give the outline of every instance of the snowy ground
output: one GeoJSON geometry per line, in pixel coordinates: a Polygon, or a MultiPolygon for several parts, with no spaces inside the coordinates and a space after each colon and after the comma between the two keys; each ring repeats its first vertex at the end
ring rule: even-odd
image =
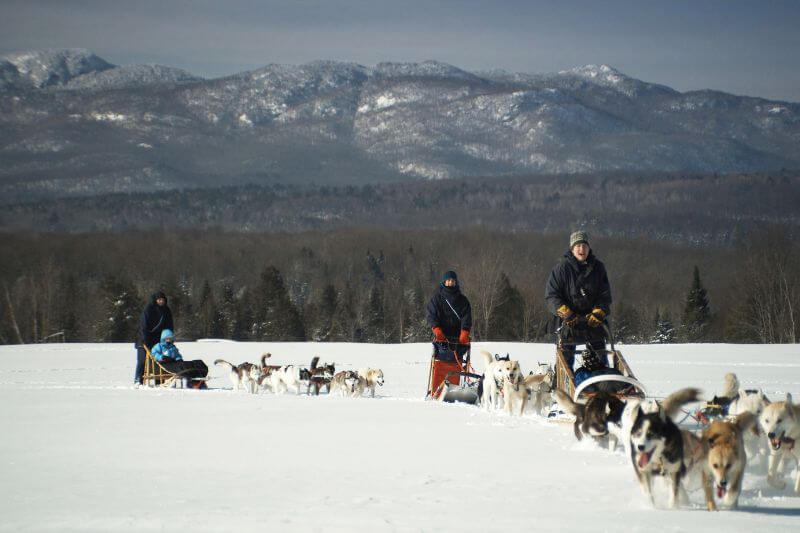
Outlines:
{"type": "MultiPolygon", "coordinates": [[[[739,511],[705,512],[700,489],[689,493],[691,501],[679,510],[665,510],[665,485],[656,486],[661,509],[653,509],[641,493],[628,460],[621,451],[607,452],[588,442],[576,443],[570,425],[530,416],[514,418],[464,405],[447,405],[423,400],[428,368],[429,345],[293,344],[201,342],[178,344],[187,359],[203,358],[211,369],[210,391],[132,389],[134,354],[131,344],[0,346],[0,531],[258,531],[723,531],[800,531],[800,496],[767,487],[763,474],[749,469],[739,511]],[[382,367],[387,380],[375,399],[233,393],[225,372],[211,364],[215,358],[256,361],[265,350],[273,353],[273,362],[308,363],[315,354],[339,368],[382,367]]],[[[629,363],[653,396],[663,396],[683,386],[701,386],[709,396],[721,387],[723,374],[734,370],[746,388],[762,388],[771,399],[782,399],[787,390],[800,398],[800,346],[664,345],[621,347],[629,363]]],[[[552,345],[488,343],[475,345],[520,359],[524,372],[553,357],[552,345]]]]}

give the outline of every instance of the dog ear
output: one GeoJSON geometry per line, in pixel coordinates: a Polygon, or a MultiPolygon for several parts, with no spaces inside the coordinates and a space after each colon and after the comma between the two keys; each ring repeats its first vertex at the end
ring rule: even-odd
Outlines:
{"type": "Polygon", "coordinates": [[[792,398],[791,393],[787,393],[785,402],[786,410],[793,419],[796,418],[795,413],[794,407],[792,403],[792,398]]]}

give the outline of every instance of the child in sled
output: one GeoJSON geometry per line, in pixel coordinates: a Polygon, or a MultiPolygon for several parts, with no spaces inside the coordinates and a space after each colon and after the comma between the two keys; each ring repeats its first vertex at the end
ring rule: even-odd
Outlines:
{"type": "Polygon", "coordinates": [[[208,373],[208,366],[201,360],[184,361],[177,347],[174,342],[174,335],[171,329],[166,329],[161,332],[160,342],[153,346],[151,353],[154,359],[163,367],[168,371],[179,375],[191,381],[193,388],[207,388],[204,380],[198,380],[195,378],[206,378],[208,373]]]}

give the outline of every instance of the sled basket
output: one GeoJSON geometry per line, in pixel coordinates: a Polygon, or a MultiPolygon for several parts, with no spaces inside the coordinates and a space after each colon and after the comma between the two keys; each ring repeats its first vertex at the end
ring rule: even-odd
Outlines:
{"type": "Polygon", "coordinates": [[[455,402],[474,404],[479,402],[479,391],[481,376],[472,372],[468,348],[462,356],[457,355],[458,344],[449,342],[435,346],[431,358],[427,392],[426,397],[450,403],[455,402]],[[456,356],[449,360],[443,360],[437,356],[445,345],[456,356]]]}
{"type": "Polygon", "coordinates": [[[610,363],[610,372],[592,376],[582,381],[576,386],[574,371],[567,363],[561,344],[570,340],[559,337],[556,353],[555,376],[556,387],[561,389],[577,402],[580,397],[586,398],[595,394],[600,391],[615,395],[621,399],[633,397],[645,398],[646,390],[643,384],[636,379],[627,362],[620,351],[615,349],[613,338],[607,325],[603,324],[612,348],[603,352],[610,363]]]}

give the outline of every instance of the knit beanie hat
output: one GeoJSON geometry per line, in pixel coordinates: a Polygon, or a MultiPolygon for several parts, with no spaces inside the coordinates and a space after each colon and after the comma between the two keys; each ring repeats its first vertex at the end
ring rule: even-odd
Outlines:
{"type": "Polygon", "coordinates": [[[442,278],[442,283],[449,279],[452,279],[458,282],[458,278],[456,273],[454,271],[450,270],[450,271],[445,272],[442,278]]]}
{"type": "Polygon", "coordinates": [[[588,237],[588,233],[584,231],[574,231],[570,236],[570,250],[577,244],[582,243],[589,244],[588,237]]]}

